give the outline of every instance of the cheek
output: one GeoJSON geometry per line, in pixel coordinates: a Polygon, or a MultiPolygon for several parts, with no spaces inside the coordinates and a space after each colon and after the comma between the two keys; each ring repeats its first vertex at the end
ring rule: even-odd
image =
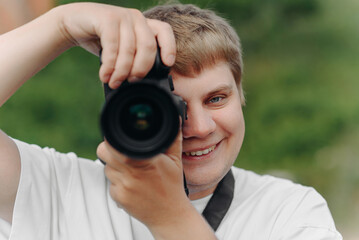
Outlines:
{"type": "Polygon", "coordinates": [[[232,108],[222,112],[217,115],[216,116],[217,129],[221,135],[222,133],[224,138],[226,138],[226,144],[224,145],[225,149],[225,155],[227,155],[226,161],[229,165],[229,168],[234,163],[240,151],[243,142],[245,131],[245,125],[243,115],[241,107],[232,108]]]}
{"type": "Polygon", "coordinates": [[[223,111],[218,111],[213,115],[213,119],[216,123],[217,127],[218,130],[222,131],[225,136],[228,137],[233,137],[240,141],[242,141],[244,136],[245,128],[244,120],[243,115],[241,108],[235,107],[237,108],[233,108],[223,109],[223,111]]]}
{"type": "Polygon", "coordinates": [[[241,139],[242,142],[244,137],[245,131],[245,124],[243,114],[241,110],[239,111],[238,112],[237,120],[235,124],[236,124],[237,133],[241,139]]]}

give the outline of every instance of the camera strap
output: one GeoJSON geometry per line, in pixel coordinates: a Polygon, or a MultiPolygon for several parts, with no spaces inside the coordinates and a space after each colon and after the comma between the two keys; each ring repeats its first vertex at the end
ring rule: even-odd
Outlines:
{"type": "Polygon", "coordinates": [[[231,169],[225,176],[219,183],[214,192],[213,195],[209,201],[202,214],[214,231],[216,231],[227,212],[230,206],[233,199],[234,193],[234,177],[231,169]]]}

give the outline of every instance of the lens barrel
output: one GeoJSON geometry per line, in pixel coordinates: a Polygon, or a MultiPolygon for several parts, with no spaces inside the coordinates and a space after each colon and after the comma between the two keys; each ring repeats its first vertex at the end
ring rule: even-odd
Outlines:
{"type": "Polygon", "coordinates": [[[143,81],[127,84],[114,91],[108,99],[103,109],[101,116],[101,127],[103,134],[108,142],[116,149],[120,152],[130,157],[141,159],[153,157],[159,153],[164,152],[172,143],[177,135],[179,128],[179,118],[182,114],[179,110],[184,106],[183,102],[179,97],[172,94],[171,92],[152,82],[143,81]]]}

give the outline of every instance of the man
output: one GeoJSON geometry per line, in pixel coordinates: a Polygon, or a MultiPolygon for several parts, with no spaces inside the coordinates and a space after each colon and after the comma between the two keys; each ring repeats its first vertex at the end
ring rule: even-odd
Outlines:
{"type": "Polygon", "coordinates": [[[133,81],[143,78],[152,67],[158,43],[164,64],[171,66],[176,94],[180,95],[188,104],[188,117],[175,141],[166,152],[142,161],[132,159],[116,151],[105,141],[99,145],[97,151],[99,158],[106,162],[106,166],[77,157],[74,153],[62,154],[52,149],[27,144],[10,138],[3,132],[0,136],[0,216],[0,236],[5,239],[218,239],[342,239],[337,231],[325,201],[315,190],[268,176],[259,176],[253,173],[232,167],[240,149],[244,136],[244,121],[241,107],[244,102],[241,86],[242,61],[239,40],[234,31],[225,21],[212,12],[189,5],[160,6],[146,12],[145,17],[137,10],[92,3],[77,3],[58,7],[32,22],[1,37],[0,101],[2,105],[22,83],[66,49],[78,45],[96,54],[102,49],[102,65],[99,72],[101,81],[116,89],[126,79],[133,81]],[[188,198],[183,188],[183,170],[186,176],[189,193],[188,198]]]}

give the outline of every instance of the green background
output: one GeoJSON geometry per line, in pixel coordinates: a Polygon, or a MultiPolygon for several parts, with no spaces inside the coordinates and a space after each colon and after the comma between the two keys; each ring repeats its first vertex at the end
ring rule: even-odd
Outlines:
{"type": "MultiPolygon", "coordinates": [[[[241,39],[244,51],[244,86],[247,102],[244,112],[246,123],[246,135],[242,149],[236,162],[237,166],[264,174],[269,174],[289,178],[296,182],[315,187],[327,200],[339,230],[345,239],[355,239],[356,228],[359,224],[359,165],[358,161],[359,151],[359,84],[357,80],[359,57],[359,2],[355,0],[260,0],[196,0],[181,2],[190,3],[216,10],[220,15],[228,19],[236,29],[241,39]]],[[[74,151],[80,156],[95,159],[97,146],[101,139],[98,120],[103,102],[102,86],[98,79],[98,58],[79,48],[73,48],[63,54],[24,85],[0,110],[0,127],[12,137],[43,146],[50,146],[65,152],[74,151]]],[[[155,5],[157,1],[133,1],[101,1],[106,3],[142,9],[155,5]]],[[[73,1],[58,1],[59,5],[73,1]]]]}

